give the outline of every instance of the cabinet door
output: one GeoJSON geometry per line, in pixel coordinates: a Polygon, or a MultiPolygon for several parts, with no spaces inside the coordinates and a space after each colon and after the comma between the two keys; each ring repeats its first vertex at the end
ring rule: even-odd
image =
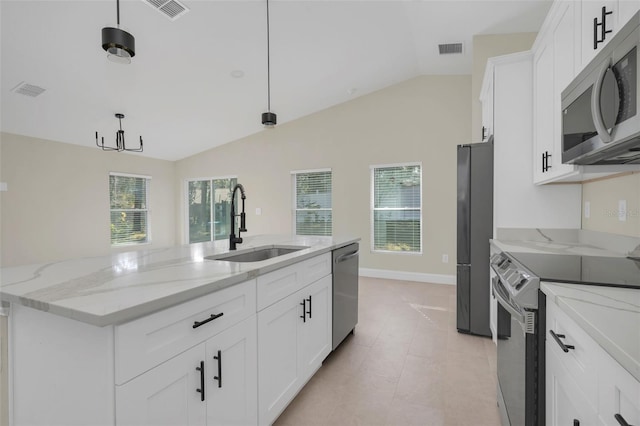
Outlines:
{"type": "Polygon", "coordinates": [[[609,355],[601,351],[599,362],[599,373],[598,394],[599,414],[601,421],[605,424],[617,425],[620,423],[616,419],[616,415],[622,416],[622,419],[631,425],[640,425],[640,382],[637,380],[609,355]]]}
{"type": "Polygon", "coordinates": [[[259,405],[258,410],[259,424],[271,424],[296,394],[303,382],[301,378],[298,359],[298,335],[302,321],[302,299],[297,292],[257,313],[258,315],[258,397],[259,405]]]}
{"type": "Polygon", "coordinates": [[[207,372],[206,377],[207,426],[218,425],[249,425],[256,424],[257,420],[257,352],[256,317],[253,316],[206,341],[207,372]]]}
{"type": "Polygon", "coordinates": [[[539,182],[545,180],[549,173],[545,165],[546,158],[553,152],[554,132],[554,112],[552,107],[554,98],[553,94],[554,90],[553,45],[551,38],[547,38],[546,43],[540,46],[534,57],[534,153],[533,164],[534,182],[539,182]]]}
{"type": "MultiPolygon", "coordinates": [[[[205,347],[203,343],[190,349],[126,383],[116,387],[116,424],[121,425],[205,425],[206,419],[206,402],[207,392],[212,386],[205,382],[205,396],[196,390],[201,388],[201,371],[196,370],[205,360],[205,347]]],[[[208,373],[205,366],[205,378],[208,373]]]]}
{"type": "Polygon", "coordinates": [[[321,366],[322,362],[331,351],[332,345],[332,276],[330,275],[304,288],[298,293],[305,301],[304,305],[306,308],[305,321],[300,324],[301,328],[299,335],[299,350],[301,366],[301,375],[305,381],[321,366]]]}
{"type": "Polygon", "coordinates": [[[626,24],[640,8],[640,1],[636,0],[618,0],[618,22],[620,28],[626,24]]]}
{"type": "Polygon", "coordinates": [[[481,98],[482,106],[482,127],[481,140],[487,140],[489,136],[494,133],[494,99],[493,70],[486,69],[486,72],[491,72],[491,76],[488,80],[488,87],[483,88],[483,93],[481,98]]]}
{"type": "Polygon", "coordinates": [[[586,66],[595,56],[611,39],[618,29],[618,19],[617,0],[583,0],[581,3],[582,29],[582,36],[581,40],[582,46],[582,67],[586,66]],[[600,25],[594,26],[594,18],[598,24],[603,23],[602,9],[604,7],[607,12],[612,12],[604,17],[604,25],[600,25]],[[593,42],[596,40],[601,40],[604,36],[604,41],[596,43],[593,42]],[[604,30],[612,32],[604,34],[604,30]]]}
{"type": "Polygon", "coordinates": [[[597,416],[593,407],[589,404],[579,388],[567,373],[554,350],[550,350],[547,346],[546,356],[546,426],[565,426],[569,425],[580,426],[592,425],[597,424],[597,416]]]}
{"type": "Polygon", "coordinates": [[[574,171],[577,166],[562,164],[562,119],[561,96],[562,92],[571,82],[576,75],[575,52],[576,48],[575,37],[575,29],[574,2],[565,2],[559,10],[560,18],[553,32],[553,81],[554,87],[552,108],[553,114],[553,146],[552,155],[548,162],[549,174],[554,177],[567,174],[574,171]]]}

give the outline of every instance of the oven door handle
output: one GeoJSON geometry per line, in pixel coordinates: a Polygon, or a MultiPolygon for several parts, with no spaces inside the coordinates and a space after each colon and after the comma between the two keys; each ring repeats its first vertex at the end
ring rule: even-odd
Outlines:
{"type": "Polygon", "coordinates": [[[510,314],[516,318],[518,322],[522,324],[526,324],[526,320],[525,315],[520,312],[509,303],[503,296],[501,291],[498,287],[499,283],[499,280],[495,280],[493,284],[494,292],[495,296],[497,300],[510,314]]]}

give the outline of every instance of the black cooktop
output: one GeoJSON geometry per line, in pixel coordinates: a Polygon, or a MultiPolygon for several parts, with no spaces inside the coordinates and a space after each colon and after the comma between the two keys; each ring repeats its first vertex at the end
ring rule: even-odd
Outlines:
{"type": "Polygon", "coordinates": [[[576,255],[559,255],[528,253],[509,252],[508,255],[514,258],[542,281],[549,281],[595,285],[635,288],[640,288],[640,260],[621,257],[584,256],[576,255]]]}

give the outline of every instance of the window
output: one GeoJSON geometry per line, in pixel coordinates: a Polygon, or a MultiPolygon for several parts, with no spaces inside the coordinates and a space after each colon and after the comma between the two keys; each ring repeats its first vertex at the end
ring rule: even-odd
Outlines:
{"type": "Polygon", "coordinates": [[[403,164],[399,165],[371,166],[372,184],[372,251],[409,252],[421,253],[421,164],[403,164]]]}
{"type": "Polygon", "coordinates": [[[332,235],[332,174],[331,170],[313,170],[315,171],[292,172],[293,177],[294,221],[294,231],[296,235],[311,235],[328,236],[332,235]]]}
{"type": "Polygon", "coordinates": [[[150,177],[146,176],[110,173],[109,180],[110,206],[111,245],[118,245],[141,244],[150,242],[148,216],[148,197],[150,177]]]}
{"type": "Polygon", "coordinates": [[[230,235],[230,214],[231,192],[238,179],[234,177],[214,178],[187,181],[188,228],[188,243],[204,242],[225,239],[230,235]]]}

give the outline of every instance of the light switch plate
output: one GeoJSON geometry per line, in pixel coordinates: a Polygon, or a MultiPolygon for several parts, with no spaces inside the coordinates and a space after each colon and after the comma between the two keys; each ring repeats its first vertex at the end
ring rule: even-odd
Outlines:
{"type": "Polygon", "coordinates": [[[618,219],[623,222],[626,221],[627,213],[627,207],[626,200],[619,200],[618,205],[618,219]]]}
{"type": "Polygon", "coordinates": [[[586,218],[590,218],[590,203],[589,201],[585,201],[584,206],[584,217],[586,218]]]}
{"type": "Polygon", "coordinates": [[[258,208],[255,209],[255,213],[257,216],[261,215],[262,211],[262,209],[258,207],[258,208]]]}
{"type": "Polygon", "coordinates": [[[8,184],[5,182],[0,182],[0,192],[8,191],[8,184]]]}

